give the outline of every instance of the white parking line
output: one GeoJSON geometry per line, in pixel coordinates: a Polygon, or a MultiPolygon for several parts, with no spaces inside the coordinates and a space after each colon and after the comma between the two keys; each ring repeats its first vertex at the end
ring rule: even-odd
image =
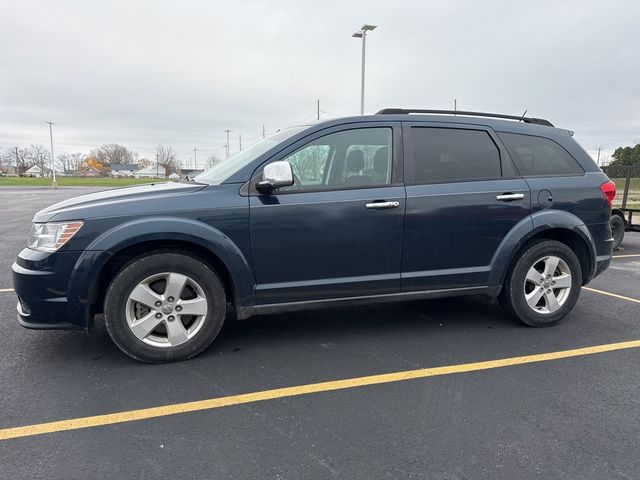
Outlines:
{"type": "Polygon", "coordinates": [[[0,293],[5,293],[14,292],[14,289],[10,288],[3,288],[5,289],[0,289],[0,293]]]}

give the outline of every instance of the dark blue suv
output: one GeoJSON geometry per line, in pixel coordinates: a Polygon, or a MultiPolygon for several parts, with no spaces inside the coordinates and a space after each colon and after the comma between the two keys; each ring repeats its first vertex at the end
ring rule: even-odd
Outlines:
{"type": "Polygon", "coordinates": [[[89,328],[95,315],[103,313],[110,336],[127,355],[150,363],[190,358],[205,349],[218,334],[227,315],[243,319],[256,314],[350,304],[480,294],[499,298],[508,313],[529,326],[549,326],[561,320],[575,306],[581,287],[609,266],[613,242],[609,222],[615,187],[565,129],[554,128],[548,120],[471,112],[387,109],[375,115],[342,119],[282,130],[189,181],[132,187],[87,195],[58,203],[35,214],[27,246],[12,267],[20,325],[36,329],[89,328]]]}

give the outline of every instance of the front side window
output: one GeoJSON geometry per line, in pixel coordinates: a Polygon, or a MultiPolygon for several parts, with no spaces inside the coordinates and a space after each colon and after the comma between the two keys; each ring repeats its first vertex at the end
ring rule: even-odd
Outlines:
{"type": "Polygon", "coordinates": [[[413,180],[407,179],[412,183],[437,183],[500,178],[501,172],[500,155],[497,147],[486,131],[461,129],[429,127],[411,127],[413,143],[413,180]]]}
{"type": "Polygon", "coordinates": [[[291,164],[294,176],[294,186],[280,188],[277,192],[289,192],[311,190],[327,190],[360,187],[372,187],[390,184],[392,165],[392,129],[388,127],[378,127],[348,130],[334,133],[321,137],[306,145],[284,159],[291,164]]]}
{"type": "Polygon", "coordinates": [[[527,135],[508,133],[498,133],[514,161],[521,175],[526,176],[580,175],[585,173],[576,160],[562,147],[558,143],[546,138],[527,135]]]}

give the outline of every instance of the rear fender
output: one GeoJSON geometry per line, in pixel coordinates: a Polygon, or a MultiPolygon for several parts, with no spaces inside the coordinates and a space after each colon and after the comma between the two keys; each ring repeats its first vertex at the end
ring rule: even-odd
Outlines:
{"type": "Polygon", "coordinates": [[[520,221],[505,237],[498,248],[492,262],[492,267],[488,284],[492,286],[502,285],[507,272],[517,253],[527,241],[538,235],[543,236],[545,231],[556,230],[566,230],[574,233],[584,242],[589,258],[590,272],[583,281],[592,278],[595,272],[596,264],[596,253],[593,239],[588,229],[581,219],[574,215],[565,211],[557,210],[541,210],[520,221]]]}

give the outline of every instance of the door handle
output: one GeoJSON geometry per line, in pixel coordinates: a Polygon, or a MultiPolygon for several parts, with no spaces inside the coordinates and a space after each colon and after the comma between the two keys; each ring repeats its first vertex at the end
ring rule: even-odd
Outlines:
{"type": "Polygon", "coordinates": [[[507,202],[516,200],[520,200],[524,199],[524,194],[520,193],[504,193],[506,194],[498,195],[496,196],[496,200],[503,201],[507,202]]]}
{"type": "Polygon", "coordinates": [[[374,202],[368,203],[364,206],[368,209],[384,209],[397,208],[400,204],[400,202],[396,201],[382,201],[378,202],[374,202]]]}

